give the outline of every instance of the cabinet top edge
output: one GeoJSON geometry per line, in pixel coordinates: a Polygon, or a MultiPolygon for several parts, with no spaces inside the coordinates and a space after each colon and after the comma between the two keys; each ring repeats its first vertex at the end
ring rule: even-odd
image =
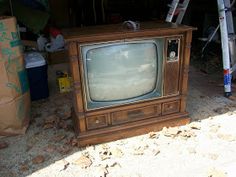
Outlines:
{"type": "Polygon", "coordinates": [[[83,38],[95,36],[114,35],[122,36],[133,35],[148,32],[160,33],[164,32],[166,33],[175,31],[177,33],[196,30],[196,28],[189,26],[183,25],[179,25],[174,23],[155,21],[150,21],[148,22],[141,22],[140,24],[140,28],[136,30],[124,28],[125,27],[121,24],[112,24],[106,25],[90,26],[78,28],[63,29],[62,31],[64,38],[66,42],[75,41],[83,38]]]}

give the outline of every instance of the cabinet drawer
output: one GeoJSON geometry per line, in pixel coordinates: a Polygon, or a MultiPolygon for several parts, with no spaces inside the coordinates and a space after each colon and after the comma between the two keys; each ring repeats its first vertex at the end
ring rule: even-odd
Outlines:
{"type": "Polygon", "coordinates": [[[172,101],[174,102],[163,103],[162,110],[162,115],[164,115],[174,113],[179,112],[179,101],[172,101]]]}
{"type": "Polygon", "coordinates": [[[105,127],[108,125],[107,116],[108,115],[100,115],[96,116],[91,116],[86,118],[87,129],[89,130],[94,129],[105,127]]]}
{"type": "Polygon", "coordinates": [[[144,119],[145,118],[154,116],[162,114],[161,113],[161,105],[151,105],[153,106],[149,106],[135,109],[122,111],[118,111],[111,114],[112,124],[118,124],[123,123],[140,119],[144,119]]]}

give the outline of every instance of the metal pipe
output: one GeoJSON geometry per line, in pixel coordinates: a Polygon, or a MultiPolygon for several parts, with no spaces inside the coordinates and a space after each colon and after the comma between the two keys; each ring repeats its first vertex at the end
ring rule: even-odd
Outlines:
{"type": "Polygon", "coordinates": [[[223,60],[224,78],[224,88],[225,96],[228,97],[231,95],[231,82],[230,59],[229,52],[228,39],[228,35],[227,26],[225,9],[224,0],[217,0],[219,17],[220,30],[221,34],[221,43],[223,60]]]}
{"type": "Polygon", "coordinates": [[[174,15],[176,9],[179,3],[179,0],[173,0],[170,6],[170,8],[167,15],[166,20],[166,22],[171,22],[174,15]]]}

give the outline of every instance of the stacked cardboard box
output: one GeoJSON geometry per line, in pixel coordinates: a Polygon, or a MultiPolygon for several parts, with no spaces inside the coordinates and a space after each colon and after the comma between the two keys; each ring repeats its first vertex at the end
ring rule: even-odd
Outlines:
{"type": "Polygon", "coordinates": [[[13,17],[7,17],[3,16],[5,17],[0,17],[0,135],[5,135],[24,134],[28,126],[29,121],[30,117],[30,98],[28,81],[26,72],[24,68],[24,61],[21,42],[17,29],[16,24],[16,19],[13,17]]]}
{"type": "Polygon", "coordinates": [[[65,50],[57,50],[59,51],[52,52],[48,52],[48,54],[47,61],[49,65],[64,63],[68,63],[69,61],[67,57],[67,54],[65,50]]]}

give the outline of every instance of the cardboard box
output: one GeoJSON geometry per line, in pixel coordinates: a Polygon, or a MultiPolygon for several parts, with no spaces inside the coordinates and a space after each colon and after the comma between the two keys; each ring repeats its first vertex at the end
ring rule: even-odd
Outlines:
{"type": "Polygon", "coordinates": [[[29,92],[26,93],[18,97],[13,100],[6,103],[0,104],[0,135],[2,136],[15,135],[19,134],[23,134],[25,133],[29,123],[31,111],[30,113],[30,96],[29,92]]]}
{"type": "Polygon", "coordinates": [[[47,60],[49,65],[54,64],[64,63],[68,63],[69,61],[66,51],[67,50],[59,50],[61,51],[49,52],[48,51],[48,55],[47,60]]]}
{"type": "Polygon", "coordinates": [[[26,40],[22,40],[22,42],[23,46],[27,46],[33,48],[38,49],[38,46],[36,41],[26,40]]]}
{"type": "Polygon", "coordinates": [[[0,17],[0,53],[3,55],[1,56],[5,61],[11,59],[16,58],[22,55],[23,48],[21,42],[17,27],[16,18],[14,17],[13,17],[4,16],[0,17]]]}
{"type": "Polygon", "coordinates": [[[16,98],[29,91],[29,87],[27,75],[26,71],[24,68],[24,58],[22,57],[17,57],[19,58],[12,59],[8,61],[4,62],[0,60],[0,73],[1,71],[0,78],[0,104],[5,103],[3,102],[8,102],[16,98]]]}

